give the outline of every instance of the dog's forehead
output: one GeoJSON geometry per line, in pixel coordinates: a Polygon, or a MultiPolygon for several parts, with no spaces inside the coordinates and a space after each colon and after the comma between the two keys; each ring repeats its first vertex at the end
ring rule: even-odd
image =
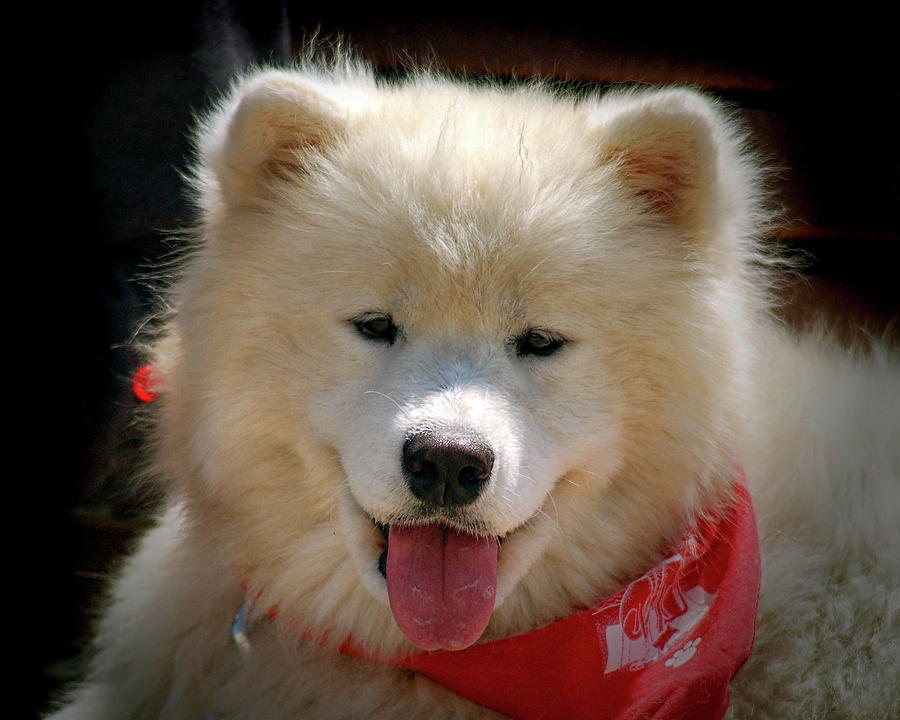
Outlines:
{"type": "Polygon", "coordinates": [[[326,186],[327,203],[339,196],[345,209],[342,215],[350,224],[337,242],[356,245],[354,236],[364,236],[370,253],[380,255],[381,262],[419,273],[427,268],[430,277],[454,276],[456,285],[502,272],[508,276],[531,276],[540,269],[544,275],[559,265],[581,264],[603,241],[604,230],[616,224],[615,214],[606,219],[608,184],[590,159],[571,157],[568,161],[524,162],[516,150],[486,152],[466,142],[448,143],[438,152],[390,146],[374,166],[345,168],[338,182],[326,186]],[[398,176],[391,168],[402,165],[404,172],[398,176]]]}
{"type": "Polygon", "coordinates": [[[549,308],[589,305],[598,289],[597,269],[612,262],[605,258],[615,250],[617,239],[595,211],[569,207],[570,196],[561,197],[557,203],[531,203],[522,188],[499,184],[486,195],[464,187],[446,188],[437,196],[434,187],[411,186],[382,195],[379,203],[365,196],[344,207],[354,208],[329,227],[327,236],[300,243],[300,274],[329,272],[342,279],[342,296],[365,309],[378,308],[446,323],[455,319],[462,323],[531,322],[537,312],[544,323],[549,308]],[[316,256],[314,261],[305,261],[310,252],[316,256]]]}
{"type": "Polygon", "coordinates": [[[294,246],[301,276],[312,269],[342,277],[343,297],[350,304],[393,310],[401,306],[415,313],[484,319],[492,313],[508,318],[528,318],[533,308],[580,304],[572,295],[586,297],[598,287],[590,278],[621,237],[622,215],[609,200],[611,177],[599,168],[581,116],[568,107],[549,106],[536,116],[518,113],[519,107],[473,106],[459,99],[442,107],[419,107],[416,123],[408,119],[415,107],[390,122],[352,128],[346,143],[334,149],[321,173],[305,180],[303,203],[291,204],[286,225],[303,230],[294,246]]]}
{"type": "MultiPolygon", "coordinates": [[[[492,332],[499,328],[508,329],[535,323],[552,325],[558,322],[568,323],[570,314],[582,306],[591,305],[597,286],[577,245],[562,240],[551,249],[522,234],[490,235],[481,228],[471,228],[463,237],[437,239],[427,235],[410,238],[403,259],[391,261],[391,279],[380,288],[389,306],[407,323],[417,319],[430,326],[440,326],[449,332],[456,326],[462,332],[477,330],[492,332]]],[[[383,283],[386,278],[375,275],[363,282],[383,283]]]]}

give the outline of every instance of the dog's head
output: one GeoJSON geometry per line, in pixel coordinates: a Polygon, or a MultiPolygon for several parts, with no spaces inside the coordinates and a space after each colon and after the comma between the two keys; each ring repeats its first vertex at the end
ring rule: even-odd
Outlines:
{"type": "Polygon", "coordinates": [[[361,634],[358,617],[373,617],[359,585],[387,605],[408,638],[421,647],[461,647],[477,640],[492,616],[498,633],[547,620],[583,602],[648,559],[731,458],[741,392],[743,333],[753,301],[748,288],[748,230],[754,223],[751,172],[719,110],[695,93],[678,90],[570,100],[534,87],[500,90],[420,77],[401,86],[378,86],[365,71],[267,72],[245,79],[201,128],[196,183],[204,236],[175,291],[177,339],[162,435],[171,471],[191,479],[183,485],[199,518],[211,526],[242,567],[254,568],[282,606],[294,603],[316,622],[361,634]]]}

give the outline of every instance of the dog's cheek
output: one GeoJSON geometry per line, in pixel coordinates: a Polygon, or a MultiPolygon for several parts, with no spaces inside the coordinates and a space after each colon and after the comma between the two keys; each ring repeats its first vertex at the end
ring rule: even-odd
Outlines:
{"type": "Polygon", "coordinates": [[[617,391],[619,384],[610,377],[600,357],[568,368],[568,375],[561,378],[550,393],[533,404],[530,421],[540,434],[540,441],[529,437],[523,445],[525,449],[524,464],[533,468],[546,467],[546,472],[555,473],[554,482],[567,473],[582,472],[596,479],[604,481],[612,476],[623,463],[624,429],[623,418],[625,414],[624,401],[617,391]]]}
{"type": "Polygon", "coordinates": [[[405,429],[403,414],[377,394],[370,394],[368,399],[360,403],[357,410],[340,419],[333,430],[335,447],[351,492],[355,500],[367,514],[383,522],[387,522],[407,505],[409,500],[400,468],[400,459],[405,429]]]}

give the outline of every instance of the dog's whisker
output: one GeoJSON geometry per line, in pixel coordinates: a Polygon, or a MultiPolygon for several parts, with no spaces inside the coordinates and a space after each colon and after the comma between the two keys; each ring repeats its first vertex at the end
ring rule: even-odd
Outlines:
{"type": "Polygon", "coordinates": [[[560,525],[560,521],[559,510],[555,500],[551,491],[546,497],[550,502],[553,507],[554,513],[554,518],[555,526],[559,529],[560,525]]]}
{"type": "Polygon", "coordinates": [[[367,390],[362,393],[365,394],[372,394],[380,396],[388,400],[394,404],[399,410],[403,410],[403,407],[395,400],[389,396],[382,392],[374,390],[367,390]]]}

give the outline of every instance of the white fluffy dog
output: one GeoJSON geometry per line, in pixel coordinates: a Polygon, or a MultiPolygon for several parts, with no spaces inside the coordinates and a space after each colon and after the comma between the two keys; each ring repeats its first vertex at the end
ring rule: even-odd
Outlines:
{"type": "Polygon", "coordinates": [[[795,338],[768,317],[771,267],[758,242],[767,225],[759,173],[734,122],[715,103],[685,89],[566,97],[532,84],[509,88],[459,83],[422,73],[402,82],[380,83],[363,67],[343,63],[247,75],[200,127],[194,183],[201,216],[196,243],[166,301],[172,310],[152,351],[157,470],[169,482],[169,507],[120,575],[98,629],[97,649],[87,681],[71,692],[55,718],[292,718],[595,717],[720,718],[728,705],[737,718],[900,717],[900,372],[884,348],[850,356],[817,337],[795,338]]]}

